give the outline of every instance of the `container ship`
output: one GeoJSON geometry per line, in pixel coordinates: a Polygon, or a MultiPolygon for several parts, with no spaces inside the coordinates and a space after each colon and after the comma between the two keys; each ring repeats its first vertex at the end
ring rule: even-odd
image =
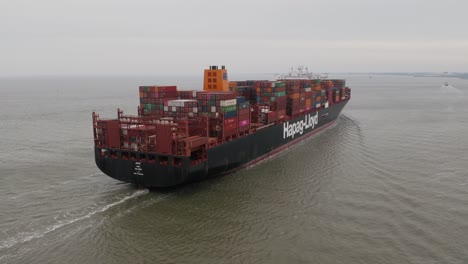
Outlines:
{"type": "Polygon", "coordinates": [[[142,187],[155,188],[171,187],[205,179],[227,173],[240,168],[249,166],[274,155],[332,125],[335,121],[350,98],[351,90],[342,79],[317,78],[310,74],[303,73],[281,77],[275,81],[263,80],[229,81],[226,67],[211,66],[204,70],[204,79],[203,90],[178,90],[176,86],[139,86],[140,103],[137,115],[126,115],[118,108],[116,119],[103,119],[93,111],[92,117],[95,149],[95,161],[100,170],[110,177],[142,187]]]}

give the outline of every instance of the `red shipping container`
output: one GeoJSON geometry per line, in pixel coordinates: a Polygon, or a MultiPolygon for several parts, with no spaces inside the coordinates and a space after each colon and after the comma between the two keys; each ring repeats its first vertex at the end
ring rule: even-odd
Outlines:
{"type": "Polygon", "coordinates": [[[233,124],[234,122],[234,125],[237,121],[237,118],[235,117],[231,118],[229,118],[224,120],[224,124],[226,125],[233,124]]]}
{"type": "Polygon", "coordinates": [[[271,123],[277,120],[277,112],[269,112],[268,115],[268,123],[271,123]]]}
{"type": "Polygon", "coordinates": [[[277,112],[278,114],[278,118],[284,118],[286,115],[286,110],[281,110],[277,112]]]}
{"type": "Polygon", "coordinates": [[[168,125],[157,124],[156,127],[156,144],[157,152],[167,154],[172,154],[172,142],[171,127],[172,126],[168,125]]]}
{"type": "Polygon", "coordinates": [[[237,128],[237,122],[234,123],[224,124],[224,130],[228,130],[237,128]]]}
{"type": "Polygon", "coordinates": [[[119,120],[107,120],[106,123],[106,128],[107,132],[106,139],[107,139],[106,146],[110,148],[120,148],[120,127],[119,120]]]}
{"type": "Polygon", "coordinates": [[[238,111],[239,115],[248,114],[250,113],[250,108],[246,108],[244,109],[239,109],[238,111]]]}
{"type": "Polygon", "coordinates": [[[250,119],[250,115],[248,114],[244,115],[239,115],[238,120],[249,120],[250,119]]]}
{"type": "Polygon", "coordinates": [[[238,130],[237,128],[237,124],[232,124],[227,127],[225,126],[223,130],[224,130],[224,136],[230,136],[236,134],[238,130]]]}

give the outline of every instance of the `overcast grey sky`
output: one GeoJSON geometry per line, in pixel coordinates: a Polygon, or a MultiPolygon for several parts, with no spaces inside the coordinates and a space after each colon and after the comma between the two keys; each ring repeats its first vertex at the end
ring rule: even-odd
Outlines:
{"type": "Polygon", "coordinates": [[[0,75],[85,74],[196,74],[207,65],[227,65],[229,70],[239,73],[258,72],[285,72],[292,65],[306,65],[318,72],[408,71],[468,71],[468,0],[314,0],[304,1],[250,0],[202,0],[198,1],[180,0],[161,1],[153,0],[0,0],[0,75]]]}

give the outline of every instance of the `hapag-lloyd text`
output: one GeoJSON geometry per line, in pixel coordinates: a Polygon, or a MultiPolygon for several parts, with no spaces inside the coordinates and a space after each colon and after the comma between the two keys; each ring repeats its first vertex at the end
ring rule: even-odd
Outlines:
{"type": "Polygon", "coordinates": [[[304,120],[299,121],[292,124],[290,124],[289,121],[283,124],[283,139],[290,137],[294,138],[296,134],[298,134],[302,135],[306,129],[313,129],[318,123],[318,111],[314,117],[310,114],[304,116],[304,120]]]}

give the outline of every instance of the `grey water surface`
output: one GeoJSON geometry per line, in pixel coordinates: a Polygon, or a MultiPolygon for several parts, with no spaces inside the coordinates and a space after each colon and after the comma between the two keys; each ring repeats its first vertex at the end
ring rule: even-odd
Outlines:
{"type": "MultiPolygon", "coordinates": [[[[343,75],[352,89],[352,97],[335,126],[278,156],[255,166],[222,177],[164,192],[151,192],[118,182],[102,174],[94,164],[91,113],[95,110],[105,117],[115,117],[117,107],[134,115],[138,102],[138,84],[176,84],[185,89],[198,89],[201,84],[201,77],[67,77],[5,78],[0,80],[0,263],[468,263],[468,80],[445,78],[394,76],[343,75]],[[446,80],[451,86],[450,90],[441,86],[446,80]]],[[[256,77],[263,79],[272,77],[261,75],[256,77]]]]}

